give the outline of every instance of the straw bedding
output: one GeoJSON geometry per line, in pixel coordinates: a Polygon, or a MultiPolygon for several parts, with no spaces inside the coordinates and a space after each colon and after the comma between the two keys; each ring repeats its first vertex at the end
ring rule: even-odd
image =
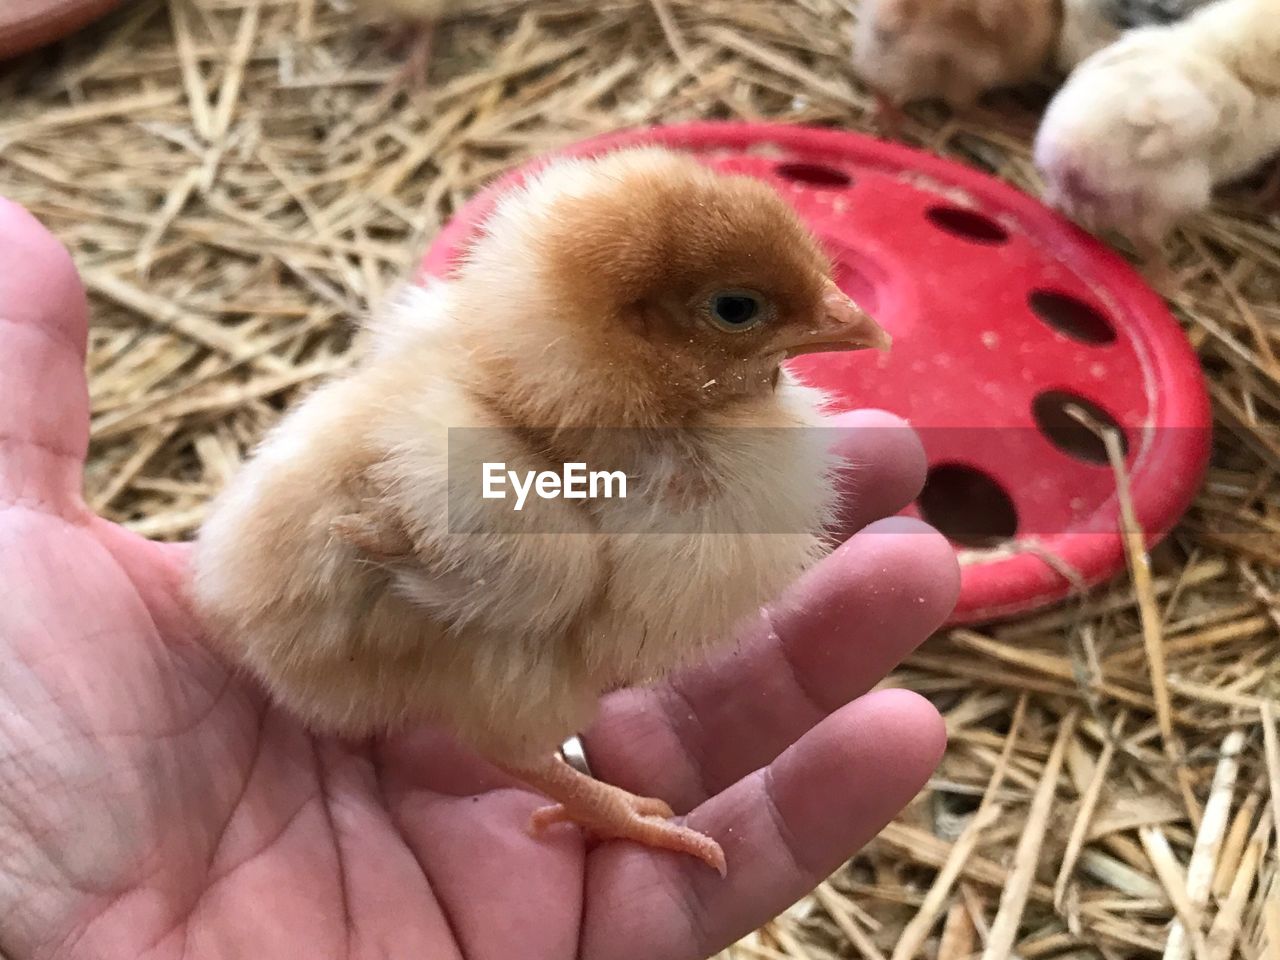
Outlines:
{"type": "MultiPolygon", "coordinates": [[[[441,29],[429,86],[405,96],[385,92],[401,57],[387,32],[359,23],[341,0],[138,0],[74,40],[0,70],[0,189],[48,223],[74,252],[93,301],[90,357],[94,436],[86,493],[94,509],[153,538],[186,538],[246,449],[300,388],[344,364],[356,319],[404,272],[451,211],[496,172],[537,152],[619,126],[702,118],[770,119],[868,129],[870,98],[848,73],[847,41],[855,0],[625,0],[498,3],[441,29]]],[[[1174,246],[1181,284],[1174,305],[1208,372],[1217,421],[1213,467],[1199,503],[1147,566],[1135,547],[1133,575],[1064,608],[985,630],[957,630],[935,638],[888,681],[929,695],[946,715],[952,747],[931,785],[878,840],[807,899],[728,952],[734,958],[961,957],[1258,957],[1280,951],[1275,824],[1280,818],[1280,671],[1274,654],[1280,618],[1280,218],[1255,215],[1239,191],[1181,232],[1174,246]]],[[[1003,98],[983,119],[963,121],[922,110],[907,125],[908,140],[1035,190],[1028,146],[1042,94],[1003,98]]]]}

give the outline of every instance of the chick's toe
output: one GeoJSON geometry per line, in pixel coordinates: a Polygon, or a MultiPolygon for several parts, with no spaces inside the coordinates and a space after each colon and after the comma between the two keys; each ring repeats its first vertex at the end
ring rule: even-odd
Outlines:
{"type": "Polygon", "coordinates": [[[690,855],[701,860],[722,876],[726,876],[726,862],[722,848],[715,840],[690,828],[670,822],[673,812],[670,806],[660,799],[639,796],[581,774],[554,757],[541,767],[507,771],[559,802],[535,810],[531,816],[531,830],[536,833],[558,823],[574,823],[599,840],[628,840],[650,847],[690,855]]]}

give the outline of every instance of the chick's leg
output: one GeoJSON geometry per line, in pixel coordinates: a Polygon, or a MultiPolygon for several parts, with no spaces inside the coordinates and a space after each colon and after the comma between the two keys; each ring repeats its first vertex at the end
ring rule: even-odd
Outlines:
{"type": "Polygon", "coordinates": [[[1165,253],[1163,245],[1159,240],[1148,238],[1136,238],[1133,243],[1141,265],[1141,269],[1151,287],[1158,293],[1168,298],[1175,296],[1178,291],[1178,277],[1165,253]]]}
{"type": "MultiPolygon", "coordinates": [[[[402,92],[413,93],[423,90],[428,86],[428,77],[435,27],[435,21],[423,21],[407,26],[409,32],[404,62],[387,81],[368,109],[374,115],[381,114],[402,92]]],[[[403,48],[405,38],[398,32],[388,34],[388,43],[397,48],[403,48]]]]}
{"type": "Polygon", "coordinates": [[[905,114],[902,108],[886,94],[875,91],[875,120],[885,134],[890,137],[896,139],[901,137],[905,120],[905,114]]]}
{"type": "Polygon", "coordinates": [[[432,22],[424,22],[419,25],[416,33],[411,41],[404,70],[408,85],[419,89],[427,87],[428,76],[436,24],[432,22]]]}
{"type": "Polygon", "coordinates": [[[527,767],[501,767],[509,774],[545,794],[558,803],[537,810],[532,814],[531,825],[535,833],[555,823],[570,822],[578,824],[600,839],[625,839],[648,846],[691,855],[703,861],[724,876],[727,868],[720,844],[704,834],[670,822],[672,809],[660,799],[641,797],[581,774],[556,757],[549,757],[544,763],[527,767]]]}
{"type": "Polygon", "coordinates": [[[1257,194],[1257,199],[1263,212],[1270,213],[1280,212],[1280,160],[1276,160],[1272,164],[1264,182],[1257,194]]]}

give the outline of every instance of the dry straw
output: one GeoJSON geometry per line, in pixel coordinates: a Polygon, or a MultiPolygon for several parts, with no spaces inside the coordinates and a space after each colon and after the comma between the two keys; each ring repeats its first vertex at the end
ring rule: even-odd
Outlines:
{"type": "MultiPolygon", "coordinates": [[[[542,150],[618,126],[709,117],[763,118],[868,129],[870,97],[849,75],[846,41],[857,4],[838,0],[552,0],[500,3],[441,29],[429,87],[398,97],[384,88],[397,72],[397,52],[337,0],[139,0],[65,45],[0,71],[0,191],[27,205],[71,246],[91,293],[95,320],[90,343],[94,439],[86,492],[101,513],[156,538],[185,538],[200,521],[207,500],[299,389],[343,365],[356,318],[383,295],[457,205],[502,168],[542,150]]],[[[1081,603],[986,630],[939,635],[889,679],[930,696],[946,716],[952,747],[930,787],[874,843],[811,896],[728,952],[733,958],[926,957],[940,960],[1155,955],[1174,960],[1280,956],[1275,823],[1280,823],[1277,636],[1280,587],[1280,222],[1256,214],[1242,189],[1181,232],[1173,244],[1180,291],[1174,303],[1210,379],[1219,432],[1204,494],[1170,540],[1148,557],[1136,530],[1128,539],[1131,574],[1081,603]]],[[[1040,104],[1007,98],[977,120],[918,112],[905,129],[911,141],[1035,190],[1027,139],[1040,104]]]]}

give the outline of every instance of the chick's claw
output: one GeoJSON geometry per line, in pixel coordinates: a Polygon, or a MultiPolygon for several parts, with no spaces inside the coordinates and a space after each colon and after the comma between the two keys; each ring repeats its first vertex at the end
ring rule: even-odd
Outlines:
{"type": "Polygon", "coordinates": [[[663,819],[634,815],[629,819],[606,828],[609,832],[602,833],[595,827],[589,828],[603,839],[625,839],[647,846],[692,856],[700,860],[716,871],[723,879],[727,874],[727,865],[721,845],[710,837],[692,829],[663,819]]]}
{"type": "Polygon", "coordinates": [[[693,856],[717,871],[722,878],[728,873],[723,850],[715,840],[690,828],[673,823],[668,818],[672,816],[671,808],[661,800],[627,795],[627,801],[608,803],[595,810],[573,809],[563,803],[536,809],[531,816],[531,827],[535,834],[557,823],[575,823],[598,840],[628,840],[650,847],[693,856]]]}

